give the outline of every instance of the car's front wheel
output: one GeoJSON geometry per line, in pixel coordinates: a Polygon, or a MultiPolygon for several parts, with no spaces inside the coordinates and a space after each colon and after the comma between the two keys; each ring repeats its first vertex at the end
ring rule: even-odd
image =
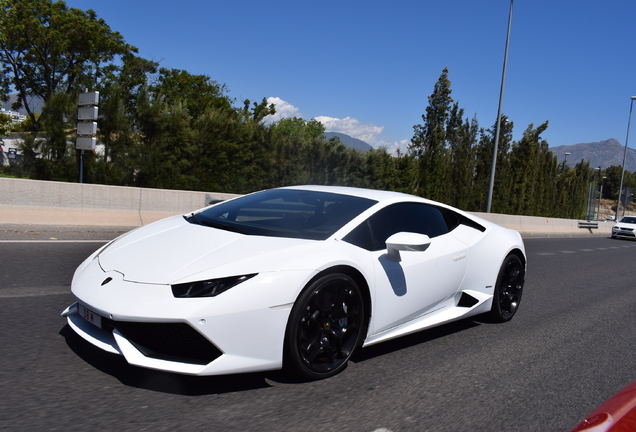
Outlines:
{"type": "Polygon", "coordinates": [[[493,302],[490,314],[490,318],[497,322],[504,322],[509,321],[513,317],[517,310],[520,302],[523,290],[525,270],[524,266],[520,258],[516,255],[512,254],[505,259],[501,267],[494,290],[493,302]]]}
{"type": "Polygon", "coordinates": [[[306,378],[315,380],[329,377],[338,373],[346,367],[347,362],[363,337],[364,319],[364,304],[361,292],[355,281],[347,275],[338,273],[322,276],[307,286],[300,294],[291,312],[286,333],[286,351],[287,360],[296,371],[306,378]]]}

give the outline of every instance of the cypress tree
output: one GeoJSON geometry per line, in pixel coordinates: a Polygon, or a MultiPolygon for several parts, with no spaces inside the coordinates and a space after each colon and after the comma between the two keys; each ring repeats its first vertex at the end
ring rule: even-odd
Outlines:
{"type": "Polygon", "coordinates": [[[451,82],[448,78],[448,68],[444,68],[442,73],[435,85],[433,93],[428,99],[429,104],[426,109],[426,113],[422,115],[423,125],[414,125],[414,135],[408,150],[417,160],[417,173],[415,193],[421,196],[436,200],[443,200],[445,194],[446,178],[448,167],[446,140],[447,124],[450,114],[451,104],[453,100],[450,95],[452,91],[450,87],[451,82]]]}

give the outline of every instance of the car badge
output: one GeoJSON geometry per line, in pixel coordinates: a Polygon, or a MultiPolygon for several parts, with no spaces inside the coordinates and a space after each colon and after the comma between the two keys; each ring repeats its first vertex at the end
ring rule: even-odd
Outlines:
{"type": "Polygon", "coordinates": [[[107,284],[111,281],[112,281],[112,277],[110,277],[106,278],[102,283],[101,286],[103,286],[107,284]]]}

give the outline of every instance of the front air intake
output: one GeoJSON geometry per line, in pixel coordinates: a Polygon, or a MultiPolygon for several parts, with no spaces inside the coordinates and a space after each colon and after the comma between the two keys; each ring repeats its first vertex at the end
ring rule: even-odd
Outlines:
{"type": "Polygon", "coordinates": [[[116,321],[102,317],[102,327],[108,331],[116,329],[134,346],[145,356],[163,360],[205,365],[221,356],[222,352],[208,340],[186,323],[157,323],[116,321]]]}

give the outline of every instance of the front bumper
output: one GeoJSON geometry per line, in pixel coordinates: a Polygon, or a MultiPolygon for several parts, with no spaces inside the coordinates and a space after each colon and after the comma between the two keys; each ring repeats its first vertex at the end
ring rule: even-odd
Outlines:
{"type": "Polygon", "coordinates": [[[297,279],[304,277],[296,272],[277,272],[275,276],[263,274],[214,298],[174,299],[169,285],[140,284],[127,281],[118,272],[103,272],[95,259],[74,276],[72,290],[78,302],[70,306],[62,313],[71,328],[84,339],[102,350],[124,356],[130,364],[153,369],[192,375],[215,375],[279,369],[282,363],[285,330],[292,304],[275,286],[302,286],[297,279]],[[100,316],[100,327],[86,320],[79,312],[79,304],[100,316]],[[112,278],[106,285],[101,284],[108,278],[112,278]]]}
{"type": "Polygon", "coordinates": [[[99,348],[111,353],[123,355],[130,364],[155,369],[185,374],[204,375],[209,364],[223,355],[217,347],[186,323],[162,323],[115,321],[101,316],[101,327],[96,326],[85,319],[78,313],[78,303],[74,303],[61,314],[66,317],[69,325],[78,335],[99,348]]]}
{"type": "Polygon", "coordinates": [[[636,235],[633,229],[629,228],[613,227],[612,230],[612,236],[617,237],[636,238],[636,235]]]}

